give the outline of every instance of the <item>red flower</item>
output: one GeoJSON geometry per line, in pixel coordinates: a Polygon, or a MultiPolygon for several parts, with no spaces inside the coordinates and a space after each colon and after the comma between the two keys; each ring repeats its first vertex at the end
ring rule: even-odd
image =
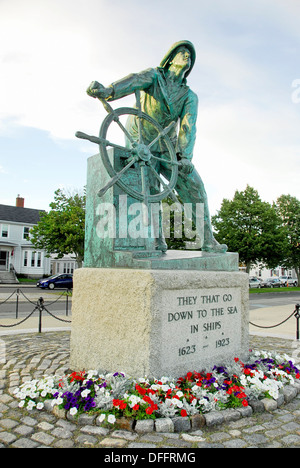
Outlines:
{"type": "Polygon", "coordinates": [[[146,414],[151,415],[153,412],[153,408],[152,407],[148,407],[146,410],[146,414]]]}
{"type": "Polygon", "coordinates": [[[235,362],[239,362],[239,358],[235,357],[234,360],[235,362]]]}
{"type": "Polygon", "coordinates": [[[139,394],[140,393],[143,397],[146,393],[146,389],[144,389],[137,384],[136,383],[136,387],[135,387],[139,394]]]}
{"type": "Polygon", "coordinates": [[[181,410],[181,415],[182,417],[186,417],[187,415],[187,414],[186,410],[182,409],[184,410],[181,410]]]}
{"type": "Polygon", "coordinates": [[[78,373],[76,372],[71,373],[69,377],[70,377],[71,381],[70,379],[71,384],[74,380],[79,381],[84,381],[85,379],[85,372],[83,371],[78,373]]]}
{"type": "Polygon", "coordinates": [[[135,405],[134,405],[132,409],[134,410],[132,411],[138,411],[139,409],[139,405],[137,404],[135,405]]]}
{"type": "Polygon", "coordinates": [[[127,407],[127,403],[123,400],[119,402],[119,406],[121,410],[123,410],[127,407]]]}
{"type": "Polygon", "coordinates": [[[248,401],[247,400],[243,400],[242,403],[242,404],[244,407],[248,407],[248,401]]]}
{"type": "Polygon", "coordinates": [[[296,375],[296,379],[300,379],[300,373],[299,373],[297,374],[296,375]]]}
{"type": "Polygon", "coordinates": [[[121,402],[119,402],[121,401],[117,399],[113,399],[113,406],[117,407],[118,406],[119,406],[121,402]]]}

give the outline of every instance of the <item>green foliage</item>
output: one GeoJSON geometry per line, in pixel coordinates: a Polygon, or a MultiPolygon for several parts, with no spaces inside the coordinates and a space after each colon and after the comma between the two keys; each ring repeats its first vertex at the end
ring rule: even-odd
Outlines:
{"type": "Polygon", "coordinates": [[[179,206],[169,197],[163,200],[162,203],[164,215],[166,216],[166,221],[163,223],[164,227],[169,228],[165,230],[169,232],[169,236],[165,238],[169,250],[188,250],[187,247],[188,243],[196,242],[196,228],[195,223],[191,220],[187,220],[187,223],[185,225],[185,215],[184,210],[183,203],[177,193],[178,202],[182,206],[179,206]]]}
{"type": "Polygon", "coordinates": [[[287,245],[284,258],[282,264],[287,268],[294,268],[298,278],[298,284],[300,284],[300,201],[295,197],[288,195],[283,195],[277,199],[276,209],[279,216],[284,227],[287,241],[287,245]]]}
{"type": "Polygon", "coordinates": [[[31,241],[35,248],[40,249],[45,249],[48,254],[55,253],[59,259],[66,254],[72,253],[76,256],[76,260],[81,267],[84,256],[85,213],[85,195],[76,194],[72,196],[68,196],[60,189],[55,192],[54,201],[50,205],[51,210],[47,213],[41,213],[41,218],[39,223],[31,231],[31,241]]]}
{"type": "Polygon", "coordinates": [[[287,242],[284,229],[275,207],[261,200],[258,193],[254,188],[247,186],[246,191],[236,191],[232,201],[225,199],[223,200],[220,211],[212,219],[212,223],[216,231],[216,238],[220,243],[224,243],[228,245],[229,251],[238,252],[240,257],[240,261],[246,264],[247,270],[249,272],[252,264],[259,262],[266,265],[271,268],[275,268],[283,260],[287,242]]]}

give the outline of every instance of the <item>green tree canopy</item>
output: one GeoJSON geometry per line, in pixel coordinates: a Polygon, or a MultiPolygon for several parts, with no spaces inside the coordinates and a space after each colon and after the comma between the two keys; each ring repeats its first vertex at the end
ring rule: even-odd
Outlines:
{"type": "Polygon", "coordinates": [[[283,259],[286,242],[284,231],[281,225],[281,221],[274,206],[262,201],[258,193],[254,188],[247,186],[245,191],[236,191],[232,201],[225,199],[223,200],[220,211],[212,218],[212,223],[216,231],[216,239],[221,243],[227,244],[230,251],[239,253],[240,261],[246,264],[247,272],[249,272],[252,264],[259,262],[271,268],[275,268],[283,259]]]}
{"type": "Polygon", "coordinates": [[[58,258],[62,258],[65,254],[73,253],[80,268],[84,258],[85,213],[85,195],[76,194],[70,197],[60,189],[55,192],[54,201],[50,205],[51,210],[48,213],[42,212],[40,221],[31,231],[31,241],[35,248],[40,249],[45,249],[48,254],[55,253],[58,258]]]}
{"type": "Polygon", "coordinates": [[[287,242],[287,246],[283,262],[283,266],[287,268],[294,268],[298,278],[298,285],[300,282],[300,201],[295,197],[288,195],[283,195],[277,199],[277,212],[285,229],[285,231],[287,242]]]}

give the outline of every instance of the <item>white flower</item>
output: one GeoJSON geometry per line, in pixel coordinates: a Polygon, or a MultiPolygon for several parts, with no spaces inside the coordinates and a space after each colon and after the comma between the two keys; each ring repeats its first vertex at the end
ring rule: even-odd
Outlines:
{"type": "Polygon", "coordinates": [[[29,411],[33,410],[33,409],[36,405],[36,403],[30,400],[28,403],[27,408],[29,411]]]}
{"type": "Polygon", "coordinates": [[[107,417],[109,423],[112,424],[114,424],[116,421],[116,417],[113,415],[108,415],[108,419],[107,417]]]}
{"type": "Polygon", "coordinates": [[[70,409],[70,415],[72,416],[76,415],[78,411],[76,407],[74,407],[70,409]]]}
{"type": "Polygon", "coordinates": [[[101,423],[106,419],[106,415],[105,414],[101,414],[98,419],[99,419],[100,424],[101,423]]]}
{"type": "Polygon", "coordinates": [[[52,406],[59,405],[61,405],[63,403],[63,399],[59,397],[59,398],[52,400],[52,406]]]}
{"type": "Polygon", "coordinates": [[[167,385],[164,385],[161,387],[164,392],[166,392],[171,388],[167,385]]]}
{"type": "Polygon", "coordinates": [[[183,392],[179,391],[176,393],[179,398],[183,397],[184,393],[183,395],[183,392]]]}
{"type": "Polygon", "coordinates": [[[97,370],[89,370],[87,374],[87,380],[91,380],[90,379],[98,374],[97,370]]]}
{"type": "Polygon", "coordinates": [[[82,398],[86,398],[89,394],[91,391],[92,390],[86,389],[85,390],[81,392],[81,394],[82,398]]]}
{"type": "Polygon", "coordinates": [[[175,407],[182,408],[183,406],[183,405],[182,401],[181,401],[176,398],[172,398],[172,403],[175,407]]]}
{"type": "Polygon", "coordinates": [[[44,403],[41,402],[37,404],[37,408],[38,410],[42,410],[44,407],[44,403]]]}
{"type": "Polygon", "coordinates": [[[155,384],[152,384],[151,387],[151,389],[155,391],[159,390],[160,386],[155,384]]]}
{"type": "Polygon", "coordinates": [[[19,402],[18,406],[19,408],[23,408],[25,403],[25,400],[23,400],[19,402]]]}
{"type": "Polygon", "coordinates": [[[167,377],[162,377],[161,380],[162,384],[166,384],[169,380],[169,378],[167,377]]]}

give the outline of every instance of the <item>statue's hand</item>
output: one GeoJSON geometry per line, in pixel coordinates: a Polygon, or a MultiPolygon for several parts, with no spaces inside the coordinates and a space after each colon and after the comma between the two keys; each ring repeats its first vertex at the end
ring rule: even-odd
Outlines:
{"type": "Polygon", "coordinates": [[[181,164],[180,171],[184,173],[185,174],[191,174],[194,168],[194,166],[190,160],[185,158],[182,158],[180,161],[181,164]]]}
{"type": "Polygon", "coordinates": [[[103,85],[96,81],[93,81],[90,85],[87,90],[87,94],[90,96],[95,98],[106,99],[112,94],[112,89],[111,87],[105,88],[103,85]]]}

